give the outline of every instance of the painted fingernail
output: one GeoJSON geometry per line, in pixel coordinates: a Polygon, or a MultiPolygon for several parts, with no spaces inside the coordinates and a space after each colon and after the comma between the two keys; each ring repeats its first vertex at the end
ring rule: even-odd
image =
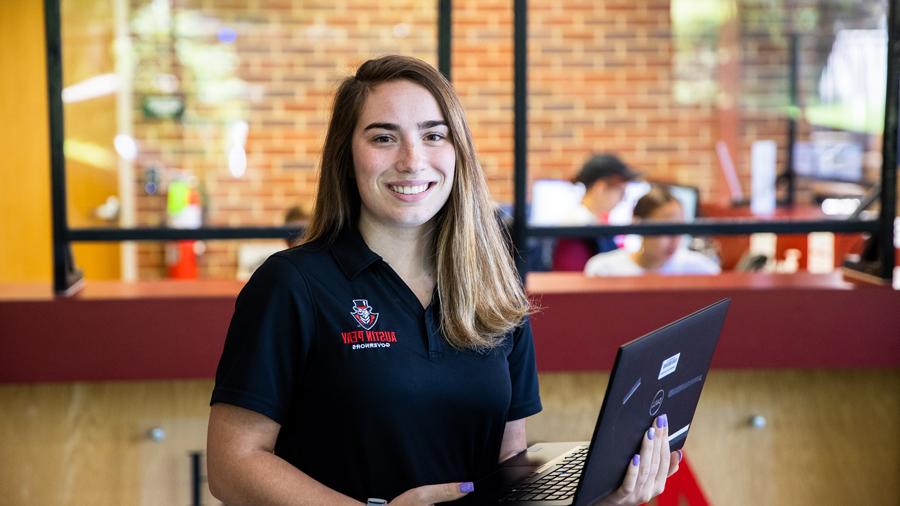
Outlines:
{"type": "Polygon", "coordinates": [[[640,462],[640,458],[639,454],[635,454],[632,459],[632,465],[636,467],[639,466],[640,462]]]}
{"type": "Polygon", "coordinates": [[[474,483],[472,482],[464,482],[459,484],[459,491],[462,493],[470,493],[474,491],[474,483]]]}
{"type": "Polygon", "coordinates": [[[654,438],[654,433],[655,431],[653,427],[650,427],[647,432],[647,436],[649,440],[653,440],[654,438]]]}
{"type": "Polygon", "coordinates": [[[667,415],[665,414],[661,414],[657,419],[657,427],[662,428],[666,427],[668,426],[667,415]]]}
{"type": "Polygon", "coordinates": [[[678,456],[678,461],[679,463],[682,461],[683,457],[683,451],[681,450],[677,450],[678,456]]]}

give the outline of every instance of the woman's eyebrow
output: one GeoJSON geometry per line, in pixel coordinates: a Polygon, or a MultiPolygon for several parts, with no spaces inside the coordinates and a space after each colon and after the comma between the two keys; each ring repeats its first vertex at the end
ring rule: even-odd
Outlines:
{"type": "Polygon", "coordinates": [[[400,129],[399,125],[390,123],[379,123],[375,122],[377,123],[372,123],[365,127],[364,130],[365,131],[372,129],[382,129],[392,131],[397,131],[400,129]]]}
{"type": "MultiPolygon", "coordinates": [[[[391,131],[399,131],[400,129],[399,125],[391,123],[386,123],[377,122],[367,125],[364,129],[365,132],[371,129],[381,129],[391,131]]],[[[447,126],[447,123],[443,120],[429,120],[417,124],[418,129],[422,130],[432,128],[438,126],[447,126]]]]}
{"type": "Polygon", "coordinates": [[[431,120],[427,121],[417,124],[419,130],[432,128],[438,126],[447,126],[446,122],[442,120],[431,120]]]}

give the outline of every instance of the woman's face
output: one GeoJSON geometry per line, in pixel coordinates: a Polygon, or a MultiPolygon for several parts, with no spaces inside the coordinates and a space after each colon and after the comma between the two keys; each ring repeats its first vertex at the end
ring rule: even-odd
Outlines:
{"type": "Polygon", "coordinates": [[[378,84],[369,94],[363,106],[353,135],[352,148],[355,178],[361,201],[361,222],[385,228],[417,228],[429,222],[445,204],[452,188],[455,171],[456,156],[447,125],[436,100],[426,88],[407,80],[399,80],[378,84]]]}
{"type": "MultiPolygon", "coordinates": [[[[648,258],[660,263],[664,262],[673,256],[679,246],[682,236],[674,235],[667,236],[646,236],[643,240],[643,255],[648,258]]],[[[684,218],[682,207],[676,199],[661,206],[651,213],[646,221],[683,222],[684,218]]]]}

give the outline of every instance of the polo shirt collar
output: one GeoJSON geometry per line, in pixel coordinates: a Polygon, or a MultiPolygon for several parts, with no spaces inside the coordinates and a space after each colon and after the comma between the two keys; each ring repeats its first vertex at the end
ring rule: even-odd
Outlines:
{"type": "Polygon", "coordinates": [[[343,229],[338,235],[331,246],[331,251],[338,265],[342,271],[349,279],[353,279],[370,266],[382,259],[381,257],[372,251],[364,241],[355,224],[351,224],[343,229]]]}

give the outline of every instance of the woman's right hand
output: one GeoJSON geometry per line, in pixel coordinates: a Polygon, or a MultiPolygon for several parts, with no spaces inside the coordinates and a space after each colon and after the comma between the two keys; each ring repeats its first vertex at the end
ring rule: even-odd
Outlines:
{"type": "Polygon", "coordinates": [[[622,485],[614,492],[599,503],[603,506],[634,506],[648,502],[663,492],[667,478],[677,471],[682,457],[681,451],[670,452],[668,440],[668,417],[664,414],[658,417],[653,425],[645,432],[639,454],[634,455],[629,464],[622,485]]]}
{"type": "Polygon", "coordinates": [[[407,491],[393,499],[389,504],[396,506],[423,506],[460,499],[475,490],[472,482],[457,482],[455,483],[450,483],[420,486],[407,491]]]}

